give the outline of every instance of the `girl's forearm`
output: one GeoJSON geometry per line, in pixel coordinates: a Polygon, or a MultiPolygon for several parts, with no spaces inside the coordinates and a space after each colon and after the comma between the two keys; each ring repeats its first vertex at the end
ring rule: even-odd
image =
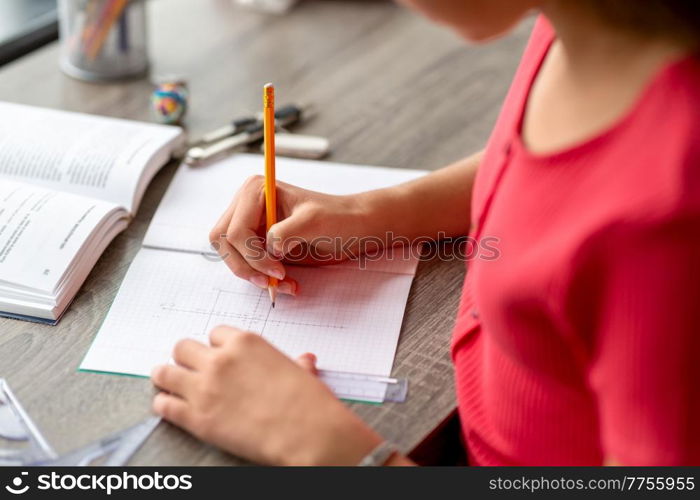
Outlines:
{"type": "Polygon", "coordinates": [[[454,237],[468,234],[469,228],[472,187],[483,153],[479,152],[421,178],[394,187],[363,193],[361,204],[367,208],[366,212],[365,228],[371,236],[383,238],[389,230],[397,236],[413,239],[421,237],[436,238],[440,236],[454,237]]]}

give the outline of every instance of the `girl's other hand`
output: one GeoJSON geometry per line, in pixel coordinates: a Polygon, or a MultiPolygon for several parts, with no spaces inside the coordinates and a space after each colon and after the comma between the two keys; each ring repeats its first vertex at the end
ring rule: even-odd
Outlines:
{"type": "Polygon", "coordinates": [[[210,333],[211,347],[192,340],[179,341],[172,356],[177,364],[157,367],[152,374],[152,382],[164,391],[156,395],[153,406],[155,412],[203,440],[244,458],[263,464],[290,465],[356,465],[368,453],[381,442],[381,438],[340,402],[316,375],[314,355],[305,354],[295,363],[258,335],[228,327],[217,327],[210,333]]]}

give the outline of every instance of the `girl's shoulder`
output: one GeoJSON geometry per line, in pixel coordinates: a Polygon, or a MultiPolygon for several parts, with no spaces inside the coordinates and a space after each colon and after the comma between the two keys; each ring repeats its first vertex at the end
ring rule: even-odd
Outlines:
{"type": "Polygon", "coordinates": [[[551,23],[544,15],[540,14],[537,17],[521,61],[521,66],[539,65],[543,57],[556,37],[556,33],[551,23]]]}
{"type": "Polygon", "coordinates": [[[634,123],[629,123],[628,146],[631,151],[635,151],[639,161],[645,163],[649,169],[647,180],[652,185],[655,179],[670,187],[668,192],[670,205],[679,211],[700,211],[700,55],[690,54],[667,65],[657,76],[638,105],[638,110],[634,123]]]}

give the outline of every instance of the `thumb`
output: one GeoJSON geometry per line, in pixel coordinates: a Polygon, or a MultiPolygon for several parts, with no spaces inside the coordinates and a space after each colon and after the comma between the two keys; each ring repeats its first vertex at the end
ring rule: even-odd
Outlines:
{"type": "Polygon", "coordinates": [[[304,369],[316,376],[318,373],[316,366],[316,356],[311,353],[304,353],[297,358],[296,362],[304,369]]]}
{"type": "Polygon", "coordinates": [[[266,239],[267,251],[278,258],[283,258],[294,254],[294,250],[299,248],[303,243],[308,243],[314,236],[311,232],[311,222],[306,214],[302,212],[300,213],[294,213],[289,217],[273,225],[268,232],[266,239]]]}

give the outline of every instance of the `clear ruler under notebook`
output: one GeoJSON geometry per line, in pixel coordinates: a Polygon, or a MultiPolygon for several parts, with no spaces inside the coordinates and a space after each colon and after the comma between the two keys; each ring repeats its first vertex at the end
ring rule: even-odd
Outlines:
{"type": "Polygon", "coordinates": [[[393,402],[404,402],[407,396],[408,386],[407,380],[343,372],[323,370],[319,370],[319,378],[324,381],[339,398],[349,400],[374,403],[393,402]]]}

